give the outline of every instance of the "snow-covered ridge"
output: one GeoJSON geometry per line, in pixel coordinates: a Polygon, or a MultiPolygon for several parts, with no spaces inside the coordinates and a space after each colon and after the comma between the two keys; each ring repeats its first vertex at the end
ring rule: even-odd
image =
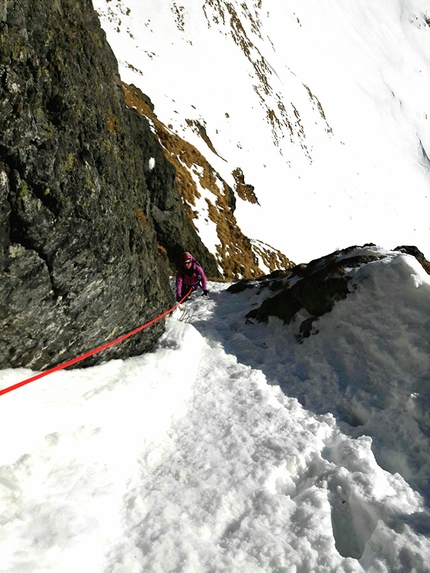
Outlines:
{"type": "MultiPolygon", "coordinates": [[[[331,412],[350,426],[351,435],[370,435],[376,439],[372,449],[382,466],[400,474],[424,492],[428,500],[430,495],[430,443],[428,438],[430,382],[427,375],[429,360],[428,326],[430,313],[430,277],[416,257],[400,251],[389,251],[373,245],[353,247],[314,261],[309,270],[294,269],[291,275],[281,279],[247,282],[243,294],[252,310],[246,314],[248,322],[264,321],[267,325],[262,345],[277,355],[275,370],[270,372],[288,395],[297,397],[303,405],[318,413],[331,412]],[[329,376],[325,374],[328,365],[333,370],[329,376]],[[284,363],[285,375],[280,376],[284,363]],[[315,385],[309,384],[313,377],[315,385]],[[292,306],[292,297],[297,304],[292,306]]],[[[244,356],[254,356],[249,365],[264,365],[264,351],[259,354],[255,347],[251,355],[247,347],[244,356]]],[[[234,292],[241,290],[235,285],[234,292]]]]}

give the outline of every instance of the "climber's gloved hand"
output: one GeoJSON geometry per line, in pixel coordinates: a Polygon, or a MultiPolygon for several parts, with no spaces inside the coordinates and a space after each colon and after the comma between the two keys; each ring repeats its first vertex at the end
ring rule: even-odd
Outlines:
{"type": "Polygon", "coordinates": [[[203,290],[202,296],[208,296],[208,291],[207,290],[203,290]]]}

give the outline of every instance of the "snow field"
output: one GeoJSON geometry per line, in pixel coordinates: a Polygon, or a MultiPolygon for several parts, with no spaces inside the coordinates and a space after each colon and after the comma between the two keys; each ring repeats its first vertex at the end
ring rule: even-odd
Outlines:
{"type": "MultiPolygon", "coordinates": [[[[270,319],[268,325],[245,322],[245,314],[266,296],[255,287],[234,295],[225,291],[228,285],[211,282],[209,299],[196,293],[166,321],[166,331],[151,354],[90,368],[58,372],[1,397],[0,424],[4,441],[0,453],[1,554],[3,570],[8,573],[90,571],[94,573],[177,573],[382,572],[429,573],[430,527],[425,477],[430,456],[428,440],[421,432],[426,423],[424,403],[428,392],[425,330],[429,321],[428,295],[429,279],[412,257],[371,247],[356,251],[384,254],[388,257],[349,271],[357,287],[318,322],[319,333],[297,345],[294,336],[298,325],[270,319]]],[[[7,370],[0,373],[2,387],[26,378],[27,370],[7,370]]]]}

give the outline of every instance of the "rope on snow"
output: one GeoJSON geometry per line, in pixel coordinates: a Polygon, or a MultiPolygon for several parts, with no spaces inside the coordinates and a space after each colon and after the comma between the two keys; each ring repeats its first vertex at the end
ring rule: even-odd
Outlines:
{"type": "Polygon", "coordinates": [[[158,321],[174,311],[191,293],[193,289],[190,289],[186,295],[171,308],[166,311],[152,320],[125,334],[112,341],[109,342],[84,354],[70,360],[45,371],[43,371],[27,379],[0,390],[0,396],[10,392],[16,389],[57,371],[61,370],[67,367],[75,364],[124,340],[134,335],[158,321]]]}

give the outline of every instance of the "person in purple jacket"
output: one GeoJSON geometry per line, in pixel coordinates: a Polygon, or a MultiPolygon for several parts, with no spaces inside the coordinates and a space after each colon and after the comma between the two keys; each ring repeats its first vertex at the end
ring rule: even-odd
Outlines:
{"type": "Polygon", "coordinates": [[[207,282],[205,274],[201,266],[197,262],[195,258],[188,252],[184,252],[181,256],[180,261],[180,266],[177,272],[176,279],[176,297],[179,302],[189,291],[190,289],[195,290],[200,285],[203,291],[203,295],[207,296],[208,292],[207,287],[207,282]]]}

